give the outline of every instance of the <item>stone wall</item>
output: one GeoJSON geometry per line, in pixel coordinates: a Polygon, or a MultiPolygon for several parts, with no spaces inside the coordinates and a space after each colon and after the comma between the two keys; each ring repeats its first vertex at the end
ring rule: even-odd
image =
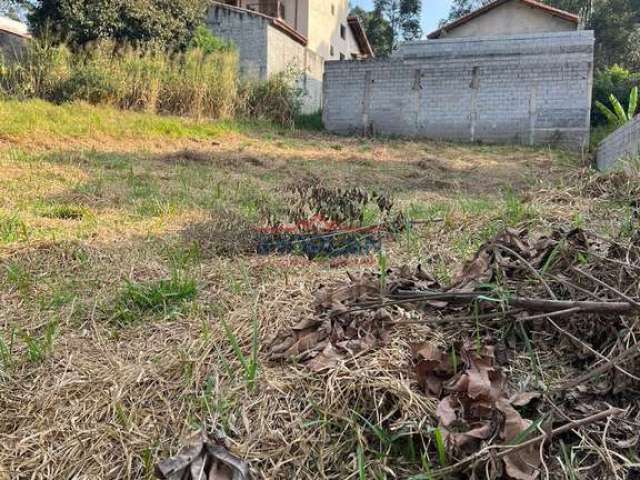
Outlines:
{"type": "Polygon", "coordinates": [[[245,78],[266,79],[275,74],[291,69],[299,72],[301,85],[305,90],[303,108],[305,112],[317,111],[322,104],[322,81],[324,70],[324,63],[323,59],[300,43],[272,25],[271,20],[265,16],[237,9],[219,6],[213,6],[209,11],[207,18],[208,28],[216,35],[235,44],[239,54],[240,74],[245,78]]]}
{"type": "Polygon", "coordinates": [[[530,145],[559,145],[574,149],[584,148],[588,144],[593,62],[593,31],[577,31],[474,39],[444,39],[413,42],[402,45],[397,54],[388,59],[325,63],[324,122],[328,130],[341,134],[375,133],[463,141],[497,143],[518,143],[530,145]]]}
{"type": "Polygon", "coordinates": [[[624,160],[640,158],[640,115],[639,115],[604,139],[598,146],[597,155],[597,165],[599,170],[605,171],[624,166],[624,160]]]}

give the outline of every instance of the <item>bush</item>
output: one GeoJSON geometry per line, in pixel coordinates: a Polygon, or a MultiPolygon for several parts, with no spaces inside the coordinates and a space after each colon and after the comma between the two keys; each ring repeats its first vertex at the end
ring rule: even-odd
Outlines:
{"type": "Polygon", "coordinates": [[[298,76],[293,70],[277,75],[266,81],[253,80],[240,82],[238,78],[238,54],[232,46],[217,39],[203,27],[196,32],[190,48],[183,52],[169,53],[150,44],[138,46],[118,44],[110,40],[95,42],[73,51],[62,45],[55,45],[46,38],[33,40],[16,61],[0,65],[0,95],[16,98],[39,98],[53,102],[84,101],[93,104],[105,104],[119,108],[211,119],[230,118],[237,116],[253,119],[263,119],[291,127],[299,115],[303,91],[297,85],[298,76]]]}
{"type": "Polygon", "coordinates": [[[297,85],[299,77],[295,69],[272,76],[268,81],[245,81],[240,85],[239,94],[239,105],[242,115],[252,119],[261,119],[271,121],[284,126],[291,127],[295,126],[295,119],[299,116],[302,103],[303,90],[297,85]]]}
{"type": "Polygon", "coordinates": [[[609,121],[596,106],[596,100],[609,106],[609,99],[612,94],[618,99],[626,101],[629,97],[630,93],[634,86],[640,85],[640,73],[634,73],[620,66],[615,65],[604,70],[596,72],[594,79],[593,91],[592,126],[606,125],[609,121]]]}
{"type": "Polygon", "coordinates": [[[57,46],[46,40],[33,40],[16,62],[8,63],[0,70],[0,92],[6,96],[21,98],[36,97],[55,102],[84,101],[94,104],[106,104],[114,107],[197,117],[228,118],[234,114],[237,97],[237,53],[229,47],[208,53],[197,48],[181,53],[169,54],[148,45],[143,47],[120,46],[112,41],[103,41],[89,44],[73,53],[63,45],[57,46]]]}

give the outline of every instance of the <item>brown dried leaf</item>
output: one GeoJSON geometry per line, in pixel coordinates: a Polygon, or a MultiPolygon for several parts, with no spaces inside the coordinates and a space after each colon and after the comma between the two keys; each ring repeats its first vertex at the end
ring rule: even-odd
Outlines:
{"type": "Polygon", "coordinates": [[[443,384],[453,376],[454,372],[449,360],[449,356],[443,352],[434,344],[426,341],[425,343],[412,346],[416,374],[418,382],[425,394],[434,396],[438,399],[442,392],[443,384]]]}
{"type": "Polygon", "coordinates": [[[481,249],[472,260],[464,265],[460,272],[454,275],[452,283],[452,288],[463,290],[471,289],[479,284],[488,283],[491,279],[493,275],[490,262],[491,262],[491,253],[486,249],[481,249]]]}
{"type": "MultiPolygon", "coordinates": [[[[540,463],[540,458],[538,450],[538,445],[534,445],[516,450],[508,454],[503,457],[506,472],[509,477],[518,480],[534,480],[538,475],[538,470],[540,463]]],[[[505,399],[501,399],[495,404],[504,417],[504,425],[500,435],[501,439],[507,444],[511,443],[515,439],[531,425],[531,422],[522,418],[518,412],[510,405],[509,401],[505,399]]]]}
{"type": "Polygon", "coordinates": [[[229,452],[222,440],[208,435],[202,431],[192,436],[187,445],[174,457],[161,461],[156,465],[154,475],[162,480],[249,480],[249,467],[247,463],[229,452]]]}

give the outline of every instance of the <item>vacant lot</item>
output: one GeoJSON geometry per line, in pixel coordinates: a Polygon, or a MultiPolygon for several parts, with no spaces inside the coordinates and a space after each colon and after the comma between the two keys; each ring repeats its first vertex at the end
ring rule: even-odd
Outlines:
{"type": "MultiPolygon", "coordinates": [[[[591,175],[580,158],[562,152],[512,147],[468,146],[390,139],[341,138],[319,133],[278,130],[266,125],[194,122],[78,105],[56,106],[39,102],[0,102],[0,479],[9,478],[151,478],[155,462],[177,451],[186,435],[206,424],[225,432],[233,451],[248,460],[257,478],[401,478],[423,471],[425,464],[382,448],[374,432],[419,432],[433,424],[434,402],[416,394],[409,344],[422,340],[462,340],[478,332],[409,323],[393,330],[388,346],[356,358],[327,373],[316,374],[294,364],[269,362],[266,349],[270,337],[310,314],[313,289],[352,272],[379,267],[376,255],[311,261],[299,256],[259,256],[234,248],[246,239],[228,225],[265,225],[265,208],[282,209],[284,187],[305,183],[389,191],[408,218],[422,222],[383,243],[390,265],[421,264],[446,284],[458,262],[470,257],[482,242],[508,226],[524,225],[540,231],[555,225],[588,227],[602,234],[615,234],[634,207],[610,179],[591,175]],[[257,349],[255,382],[248,382],[243,365],[253,346],[257,349]]],[[[513,360],[524,366],[519,381],[527,388],[529,354],[525,349],[513,360]]]]}

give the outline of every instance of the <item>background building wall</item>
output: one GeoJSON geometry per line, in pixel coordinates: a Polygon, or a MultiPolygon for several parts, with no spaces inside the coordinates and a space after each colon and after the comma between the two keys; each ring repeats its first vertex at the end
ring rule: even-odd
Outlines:
{"type": "Polygon", "coordinates": [[[324,60],[320,56],[286,34],[271,25],[270,20],[260,15],[214,5],[209,11],[207,19],[208,28],[216,35],[235,44],[239,54],[240,75],[244,78],[266,79],[275,74],[289,70],[298,75],[300,86],[304,89],[303,110],[307,113],[319,110],[322,104],[322,82],[324,70],[324,60]]]}
{"type": "Polygon", "coordinates": [[[319,110],[322,104],[322,96],[323,90],[322,85],[324,70],[324,59],[312,51],[273,27],[269,27],[267,33],[267,77],[282,72],[290,71],[299,78],[300,86],[304,91],[303,106],[304,113],[311,113],[319,110]]]}
{"type": "Polygon", "coordinates": [[[214,34],[223,39],[234,43],[238,51],[239,57],[240,72],[243,77],[265,79],[268,71],[267,58],[267,33],[270,26],[269,20],[261,16],[215,5],[209,9],[206,21],[208,27],[214,34]]]}
{"type": "Polygon", "coordinates": [[[352,53],[359,54],[359,49],[347,22],[349,11],[349,0],[305,0],[309,5],[309,27],[306,34],[309,41],[308,47],[326,60],[339,60],[342,53],[346,59],[350,59],[352,53]],[[341,35],[341,25],[345,30],[345,39],[341,35]]]}
{"type": "Polygon", "coordinates": [[[600,144],[597,151],[597,165],[599,170],[605,171],[624,166],[624,161],[630,159],[638,161],[640,156],[640,115],[639,115],[604,139],[600,144]]]}
{"type": "Polygon", "coordinates": [[[443,31],[441,38],[464,38],[490,36],[570,31],[577,29],[577,24],[551,15],[535,8],[530,7],[518,1],[512,1],[497,7],[450,31],[443,31]]]}
{"type": "Polygon", "coordinates": [[[323,120],[328,130],[337,133],[377,133],[463,141],[480,141],[492,143],[555,144],[577,149],[586,147],[589,138],[594,39],[591,31],[567,32],[471,39],[447,39],[404,43],[395,56],[385,59],[325,63],[323,120]]]}

